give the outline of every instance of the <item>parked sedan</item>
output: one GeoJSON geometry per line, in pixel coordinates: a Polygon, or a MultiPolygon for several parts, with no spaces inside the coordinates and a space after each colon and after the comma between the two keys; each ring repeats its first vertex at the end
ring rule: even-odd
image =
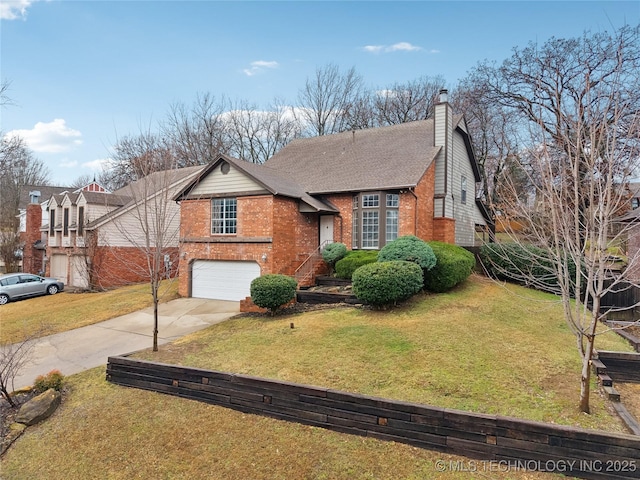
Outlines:
{"type": "Polygon", "coordinates": [[[52,295],[64,290],[64,283],[54,278],[47,278],[36,275],[23,273],[14,273],[8,274],[0,275],[0,306],[14,300],[47,294],[52,295]]]}

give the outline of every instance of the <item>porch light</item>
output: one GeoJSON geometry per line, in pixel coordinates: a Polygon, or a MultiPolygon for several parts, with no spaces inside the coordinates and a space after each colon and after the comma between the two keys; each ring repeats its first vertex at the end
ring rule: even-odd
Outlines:
{"type": "Polygon", "coordinates": [[[263,262],[266,262],[268,257],[267,258],[267,254],[265,253],[263,253],[261,258],[263,262]]]}

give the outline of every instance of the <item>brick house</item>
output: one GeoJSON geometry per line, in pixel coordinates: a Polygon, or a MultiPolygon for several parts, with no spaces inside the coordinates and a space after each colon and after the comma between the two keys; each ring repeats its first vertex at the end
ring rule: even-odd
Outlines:
{"type": "Polygon", "coordinates": [[[148,279],[147,256],[143,247],[144,235],[140,222],[144,218],[151,220],[156,213],[163,216],[166,222],[163,242],[171,269],[177,269],[178,257],[179,207],[172,199],[174,193],[203,168],[199,166],[154,173],[114,192],[93,188],[53,195],[48,202],[47,223],[41,227],[46,237],[47,274],[77,288],[106,288],[144,281],[148,279]],[[145,208],[151,213],[144,213],[145,208]]]}
{"type": "MultiPolygon", "coordinates": [[[[37,274],[44,272],[44,258],[46,246],[46,239],[41,233],[41,227],[47,216],[47,208],[48,202],[52,195],[61,193],[71,189],[70,187],[61,187],[37,185],[25,185],[20,190],[18,209],[19,229],[20,241],[22,245],[22,272],[37,274]]],[[[0,273],[4,271],[4,264],[0,258],[0,273]]]]}
{"type": "Polygon", "coordinates": [[[476,231],[488,225],[481,206],[476,202],[475,185],[480,179],[464,117],[454,115],[443,91],[432,119],[385,127],[366,129],[292,141],[262,166],[223,156],[213,161],[174,198],[181,204],[180,295],[238,301],[247,297],[251,280],[268,272],[295,275],[301,285],[313,282],[315,259],[326,242],[342,242],[352,249],[378,249],[399,236],[412,234],[426,240],[438,240],[465,246],[475,245],[476,231]]]}

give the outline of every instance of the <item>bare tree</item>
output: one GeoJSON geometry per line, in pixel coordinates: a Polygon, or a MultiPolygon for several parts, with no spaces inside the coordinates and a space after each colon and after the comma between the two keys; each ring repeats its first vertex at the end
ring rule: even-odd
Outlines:
{"type": "MultiPolygon", "coordinates": [[[[475,154],[481,173],[481,184],[477,191],[478,197],[484,198],[490,207],[500,202],[501,188],[505,171],[517,168],[514,161],[518,156],[518,136],[521,125],[520,120],[514,112],[506,108],[489,98],[481,80],[472,75],[463,80],[452,94],[452,103],[455,110],[459,112],[464,112],[475,154]]],[[[528,187],[524,184],[520,186],[524,191],[528,187]]]]}
{"type": "Polygon", "coordinates": [[[0,344],[0,397],[6,400],[12,408],[18,406],[11,394],[15,389],[14,384],[16,378],[20,372],[31,359],[36,340],[43,333],[41,331],[19,342],[12,344],[0,344]]]}
{"type": "Polygon", "coordinates": [[[434,103],[440,90],[445,87],[445,79],[440,76],[432,77],[424,76],[415,80],[404,83],[397,83],[376,93],[373,108],[373,113],[379,126],[391,125],[427,119],[432,116],[434,103]]]}
{"type": "Polygon", "coordinates": [[[229,153],[231,147],[227,134],[227,124],[223,115],[230,107],[230,102],[224,97],[218,99],[209,93],[197,94],[196,100],[190,107],[181,102],[171,105],[167,119],[162,122],[160,130],[176,157],[177,167],[182,167],[206,164],[222,153],[229,153]]]}
{"type": "MultiPolygon", "coordinates": [[[[541,47],[534,45],[518,50],[500,66],[481,65],[476,72],[484,80],[489,96],[528,121],[528,142],[517,159],[520,174],[525,171],[534,193],[534,203],[522,193],[510,174],[505,173],[505,192],[496,208],[525,226],[523,231],[512,236],[516,242],[538,246],[544,253],[529,259],[534,267],[557,280],[556,293],[561,296],[566,322],[575,336],[582,361],[580,400],[580,410],[589,413],[590,367],[600,322],[609,312],[601,303],[604,296],[621,288],[624,282],[639,283],[629,275],[640,265],[640,257],[632,256],[626,271],[620,276],[612,272],[607,248],[627,235],[628,228],[623,225],[617,231],[612,228],[627,204],[628,196],[625,187],[631,175],[636,174],[640,155],[640,27],[626,27],[612,34],[601,33],[576,39],[553,39],[541,47]]],[[[540,276],[531,276],[529,267],[519,280],[545,289],[540,276]]]]}
{"type": "Polygon", "coordinates": [[[263,163],[294,138],[301,136],[301,126],[294,116],[293,111],[280,100],[276,100],[267,110],[261,111],[254,105],[250,105],[245,102],[238,102],[231,111],[224,115],[230,144],[230,155],[254,163],[263,163]]]}
{"type": "Polygon", "coordinates": [[[0,143],[0,170],[2,174],[0,178],[0,256],[4,262],[7,272],[17,271],[20,259],[15,254],[20,250],[19,219],[18,219],[20,199],[27,185],[47,185],[49,178],[48,171],[42,162],[35,158],[22,139],[17,136],[2,136],[0,143]]]}
{"type": "Polygon", "coordinates": [[[180,212],[179,207],[172,199],[178,188],[199,171],[199,167],[175,169],[176,161],[170,150],[162,140],[152,134],[146,134],[139,137],[137,142],[130,144],[127,153],[133,156],[127,163],[135,167],[135,174],[139,179],[116,193],[129,196],[130,201],[120,209],[113,212],[111,223],[116,230],[117,236],[104,231],[103,239],[112,248],[125,247],[129,252],[125,258],[115,253],[113,257],[122,259],[124,268],[128,269],[131,277],[143,279],[149,283],[154,306],[153,351],[158,351],[158,305],[162,295],[161,282],[166,279],[175,279],[177,273],[180,212]],[[159,165],[165,170],[158,170],[159,165]]]}
{"type": "Polygon", "coordinates": [[[341,132],[349,128],[347,121],[363,90],[363,82],[361,76],[357,74],[353,66],[343,74],[335,64],[329,64],[324,67],[317,69],[313,78],[308,78],[304,87],[298,94],[298,113],[301,123],[305,124],[313,135],[324,135],[341,132]]]}

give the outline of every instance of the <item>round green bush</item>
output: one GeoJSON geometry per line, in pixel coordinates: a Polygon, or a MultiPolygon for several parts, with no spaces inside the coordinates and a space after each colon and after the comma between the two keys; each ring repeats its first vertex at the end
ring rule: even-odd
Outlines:
{"type": "Polygon", "coordinates": [[[279,274],[268,274],[257,278],[252,281],[250,287],[251,298],[254,304],[260,307],[269,309],[273,313],[279,308],[295,298],[297,286],[297,282],[292,278],[288,276],[279,274]]]}
{"type": "Polygon", "coordinates": [[[364,303],[378,307],[382,307],[395,304],[410,297],[421,290],[423,285],[423,273],[422,268],[413,262],[401,261],[389,261],[367,264],[357,269],[354,273],[352,279],[352,289],[355,296],[364,303]]]}
{"type": "Polygon", "coordinates": [[[437,260],[435,266],[424,273],[424,285],[427,290],[439,293],[447,291],[463,281],[471,274],[475,265],[475,256],[467,250],[461,247],[451,244],[435,241],[428,242],[435,255],[437,260]]]}
{"type": "Polygon", "coordinates": [[[378,259],[378,250],[357,250],[348,252],[346,256],[340,260],[335,265],[335,276],[344,279],[351,279],[353,274],[357,268],[370,263],[375,263],[378,259]]]}
{"type": "Polygon", "coordinates": [[[391,242],[386,244],[380,251],[378,255],[378,261],[382,262],[394,260],[402,260],[412,262],[417,264],[424,270],[429,270],[435,266],[436,262],[436,257],[431,247],[424,241],[413,235],[407,235],[398,238],[391,242]]]}
{"type": "Polygon", "coordinates": [[[322,253],[322,258],[332,269],[336,262],[345,257],[347,253],[347,248],[345,244],[339,242],[335,242],[327,245],[323,248],[322,253]]]}

